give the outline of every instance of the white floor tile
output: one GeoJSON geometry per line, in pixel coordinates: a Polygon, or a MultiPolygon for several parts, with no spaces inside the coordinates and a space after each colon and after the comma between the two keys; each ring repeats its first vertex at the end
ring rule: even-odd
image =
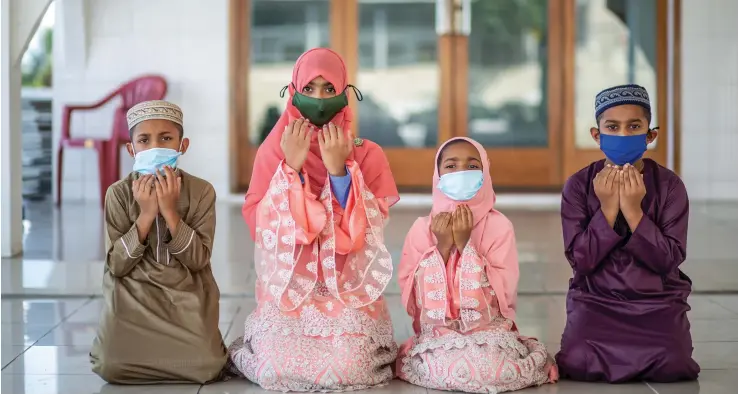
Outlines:
{"type": "MultiPolygon", "coordinates": [[[[103,268],[103,250],[94,248],[79,252],[76,244],[62,234],[73,234],[84,237],[93,245],[102,244],[102,234],[98,231],[100,216],[84,213],[99,206],[71,205],[60,211],[51,210],[35,217],[35,224],[27,240],[26,257],[2,260],[2,394],[171,393],[263,393],[259,387],[242,379],[210,385],[136,386],[130,387],[107,385],[91,372],[88,353],[97,328],[101,307],[100,293],[103,268]],[[23,295],[30,297],[45,296],[41,299],[15,298],[23,295]]],[[[521,259],[517,322],[522,335],[536,337],[545,343],[551,353],[557,352],[566,317],[565,297],[571,270],[563,256],[558,213],[511,210],[505,212],[515,225],[521,259]]],[[[694,294],[689,298],[692,309],[689,313],[694,341],[694,356],[703,369],[699,382],[667,385],[647,384],[618,385],[590,384],[563,381],[557,384],[528,389],[522,393],[605,394],[625,393],[716,394],[735,393],[738,380],[738,295],[708,295],[694,294]]],[[[243,334],[244,321],[256,306],[253,296],[254,280],[253,247],[237,206],[225,206],[217,212],[227,217],[219,222],[212,264],[221,292],[219,327],[227,345],[243,334]]],[[[738,228],[738,215],[718,215],[709,210],[695,209],[690,226],[690,257],[683,270],[693,279],[695,291],[738,290],[738,267],[735,263],[738,247],[728,230],[738,228]]],[[[416,217],[427,210],[417,209],[394,210],[391,226],[386,229],[386,239],[393,256],[398,257],[407,230],[416,217]]],[[[386,296],[398,343],[412,336],[411,321],[402,306],[397,283],[393,281],[387,290],[386,296]]],[[[429,390],[394,380],[391,385],[370,391],[376,393],[424,393],[429,390]]]]}

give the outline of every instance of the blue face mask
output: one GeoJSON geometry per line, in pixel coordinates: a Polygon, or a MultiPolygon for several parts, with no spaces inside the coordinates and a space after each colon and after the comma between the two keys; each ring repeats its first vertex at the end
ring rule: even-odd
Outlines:
{"type": "Polygon", "coordinates": [[[156,170],[162,171],[165,166],[176,168],[177,160],[183,154],[177,150],[165,148],[152,148],[135,154],[135,160],[133,170],[143,175],[149,175],[156,174],[156,170]]]}
{"type": "Polygon", "coordinates": [[[648,133],[640,135],[624,136],[608,135],[600,133],[600,148],[608,159],[618,166],[622,166],[626,164],[633,164],[641,158],[647,149],[647,141],[648,133]]]}
{"type": "Polygon", "coordinates": [[[437,188],[452,200],[459,201],[467,201],[473,198],[481,188],[483,184],[483,172],[480,170],[469,170],[450,173],[441,176],[437,188]]]}

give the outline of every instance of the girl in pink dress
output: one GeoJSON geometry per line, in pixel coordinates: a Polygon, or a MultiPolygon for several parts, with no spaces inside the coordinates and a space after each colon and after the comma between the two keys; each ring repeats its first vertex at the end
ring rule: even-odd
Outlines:
{"type": "Polygon", "coordinates": [[[544,345],[536,339],[523,337],[518,332],[514,321],[519,271],[514,231],[511,222],[502,214],[494,209],[495,197],[489,172],[489,164],[484,147],[469,138],[454,138],[444,144],[437,153],[431,216],[417,219],[407,236],[399,268],[399,277],[403,303],[413,322],[415,335],[400,347],[396,368],[399,377],[411,383],[433,389],[482,393],[493,393],[516,390],[557,380],[557,370],[544,345]]]}
{"type": "Polygon", "coordinates": [[[282,391],[342,391],[368,388],[388,383],[393,377],[392,367],[397,353],[390,317],[382,294],[393,274],[392,260],[383,240],[383,227],[388,217],[388,208],[400,199],[387,160],[380,147],[371,141],[356,139],[351,135],[352,115],[346,94],[349,87],[344,63],[340,56],[331,50],[320,48],[307,51],[297,60],[289,89],[290,99],[282,116],[257,153],[250,186],[243,208],[243,214],[255,241],[256,287],[257,309],[246,319],[244,336],[230,346],[230,370],[268,389],[282,391]]]}

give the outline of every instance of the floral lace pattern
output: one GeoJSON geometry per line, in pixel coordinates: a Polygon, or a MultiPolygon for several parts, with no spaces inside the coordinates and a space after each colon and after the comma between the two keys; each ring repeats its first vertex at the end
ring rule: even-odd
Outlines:
{"type": "Polygon", "coordinates": [[[357,163],[346,164],[353,180],[346,210],[336,213],[328,176],[319,197],[310,194],[309,176],[304,175],[305,185],[301,183],[296,173],[281,162],[257,211],[255,261],[258,278],[256,288],[257,308],[244,322],[244,335],[230,345],[228,371],[238,376],[243,376],[268,390],[285,391],[343,391],[364,389],[387,384],[393,377],[392,366],[396,360],[397,346],[393,338],[393,328],[382,294],[392,276],[393,266],[390,253],[384,245],[382,205],[365,184],[357,163]]]}
{"type": "Polygon", "coordinates": [[[422,259],[414,275],[413,291],[417,309],[414,319],[419,319],[420,330],[400,348],[397,364],[398,377],[413,384],[433,389],[477,393],[495,393],[517,390],[558,380],[558,370],[544,345],[535,339],[520,337],[514,326],[514,322],[500,314],[498,300],[488,280],[486,260],[478,254],[473,246],[468,245],[460,256],[451,256],[460,260],[449,260],[449,264],[457,263],[456,278],[447,278],[448,273],[437,251],[429,251],[422,259]]]}
{"type": "Polygon", "coordinates": [[[290,195],[299,195],[304,199],[309,197],[295,191],[310,190],[309,177],[305,176],[305,185],[301,184],[297,175],[282,162],[272,178],[268,191],[257,210],[255,250],[256,272],[261,283],[267,291],[259,298],[274,300],[283,311],[297,311],[314,289],[320,277],[331,295],[341,307],[359,308],[370,305],[379,298],[391,279],[393,271],[391,256],[384,243],[383,234],[384,220],[378,200],[365,185],[358,163],[349,162],[347,166],[352,177],[353,199],[353,206],[342,214],[351,216],[349,234],[337,229],[336,216],[329,177],[327,177],[318,200],[308,202],[307,212],[300,213],[308,217],[297,220],[290,208],[290,195]],[[346,256],[337,254],[337,237],[341,237],[344,244],[356,242],[356,238],[362,239],[364,245],[346,256]],[[323,223],[315,239],[309,234],[317,229],[304,228],[299,223],[323,223]],[[339,258],[348,262],[339,270],[338,263],[339,258]]]}
{"type": "Polygon", "coordinates": [[[453,323],[447,319],[447,310],[449,303],[449,297],[447,290],[446,266],[442,262],[442,258],[436,250],[428,252],[421,260],[415,275],[415,289],[418,307],[425,312],[421,316],[421,323],[441,326],[458,323],[462,331],[470,331],[493,320],[496,313],[489,308],[491,292],[486,273],[485,261],[480,257],[473,245],[469,242],[460,257],[459,283],[457,296],[461,303],[460,319],[453,323]]]}
{"type": "Polygon", "coordinates": [[[544,345],[535,339],[521,340],[516,332],[499,330],[477,332],[470,334],[448,333],[441,337],[429,339],[424,342],[418,337],[411,339],[402,349],[398,358],[398,377],[416,385],[438,390],[459,391],[474,393],[498,393],[523,389],[527,387],[541,385],[557,379],[556,368],[544,345]]]}
{"type": "Polygon", "coordinates": [[[245,334],[230,345],[228,370],[238,376],[243,376],[268,390],[283,391],[344,391],[365,389],[386,384],[393,378],[392,366],[397,354],[397,346],[392,337],[393,328],[382,297],[373,305],[380,310],[378,318],[374,318],[362,311],[345,308],[337,318],[326,315],[310,305],[303,307],[299,317],[286,316],[272,303],[261,304],[245,323],[245,334]]]}

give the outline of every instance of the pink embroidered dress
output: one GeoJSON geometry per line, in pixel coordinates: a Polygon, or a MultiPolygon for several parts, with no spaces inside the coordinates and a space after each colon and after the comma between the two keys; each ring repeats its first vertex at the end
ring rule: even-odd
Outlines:
{"type": "MultiPolygon", "coordinates": [[[[256,287],[257,309],[246,319],[244,336],[229,346],[230,370],[270,390],[287,391],[340,391],[362,389],[385,384],[393,378],[392,366],[397,354],[390,317],[382,294],[393,274],[392,260],[383,240],[383,227],[388,215],[388,208],[399,199],[387,160],[381,148],[369,141],[357,140],[346,164],[352,180],[344,209],[334,197],[328,175],[321,158],[317,139],[312,140],[310,152],[301,172],[302,177],[285,163],[279,141],[287,122],[301,116],[290,100],[281,118],[257,153],[251,185],[242,211],[255,241],[256,287]]],[[[347,84],[344,62],[335,52],[320,48],[306,52],[297,61],[289,90],[290,96],[320,75],[340,90],[347,84]]],[[[332,121],[348,133],[352,116],[347,106],[332,121]]]]}
{"type": "Polygon", "coordinates": [[[404,307],[412,318],[415,335],[400,347],[396,368],[399,377],[413,384],[433,389],[479,393],[494,393],[516,390],[555,381],[558,377],[557,369],[544,345],[536,339],[520,336],[514,321],[519,273],[514,231],[511,222],[494,208],[495,197],[489,172],[486,152],[477,142],[466,138],[455,138],[445,143],[460,139],[475,145],[484,164],[484,182],[480,191],[470,200],[465,202],[472,210],[474,221],[471,239],[461,253],[454,248],[446,264],[436,247],[437,241],[430,229],[431,217],[439,213],[452,211],[458,205],[436,188],[440,178],[436,167],[434,180],[432,216],[419,218],[412,227],[406,239],[399,268],[399,279],[404,307]]]}

